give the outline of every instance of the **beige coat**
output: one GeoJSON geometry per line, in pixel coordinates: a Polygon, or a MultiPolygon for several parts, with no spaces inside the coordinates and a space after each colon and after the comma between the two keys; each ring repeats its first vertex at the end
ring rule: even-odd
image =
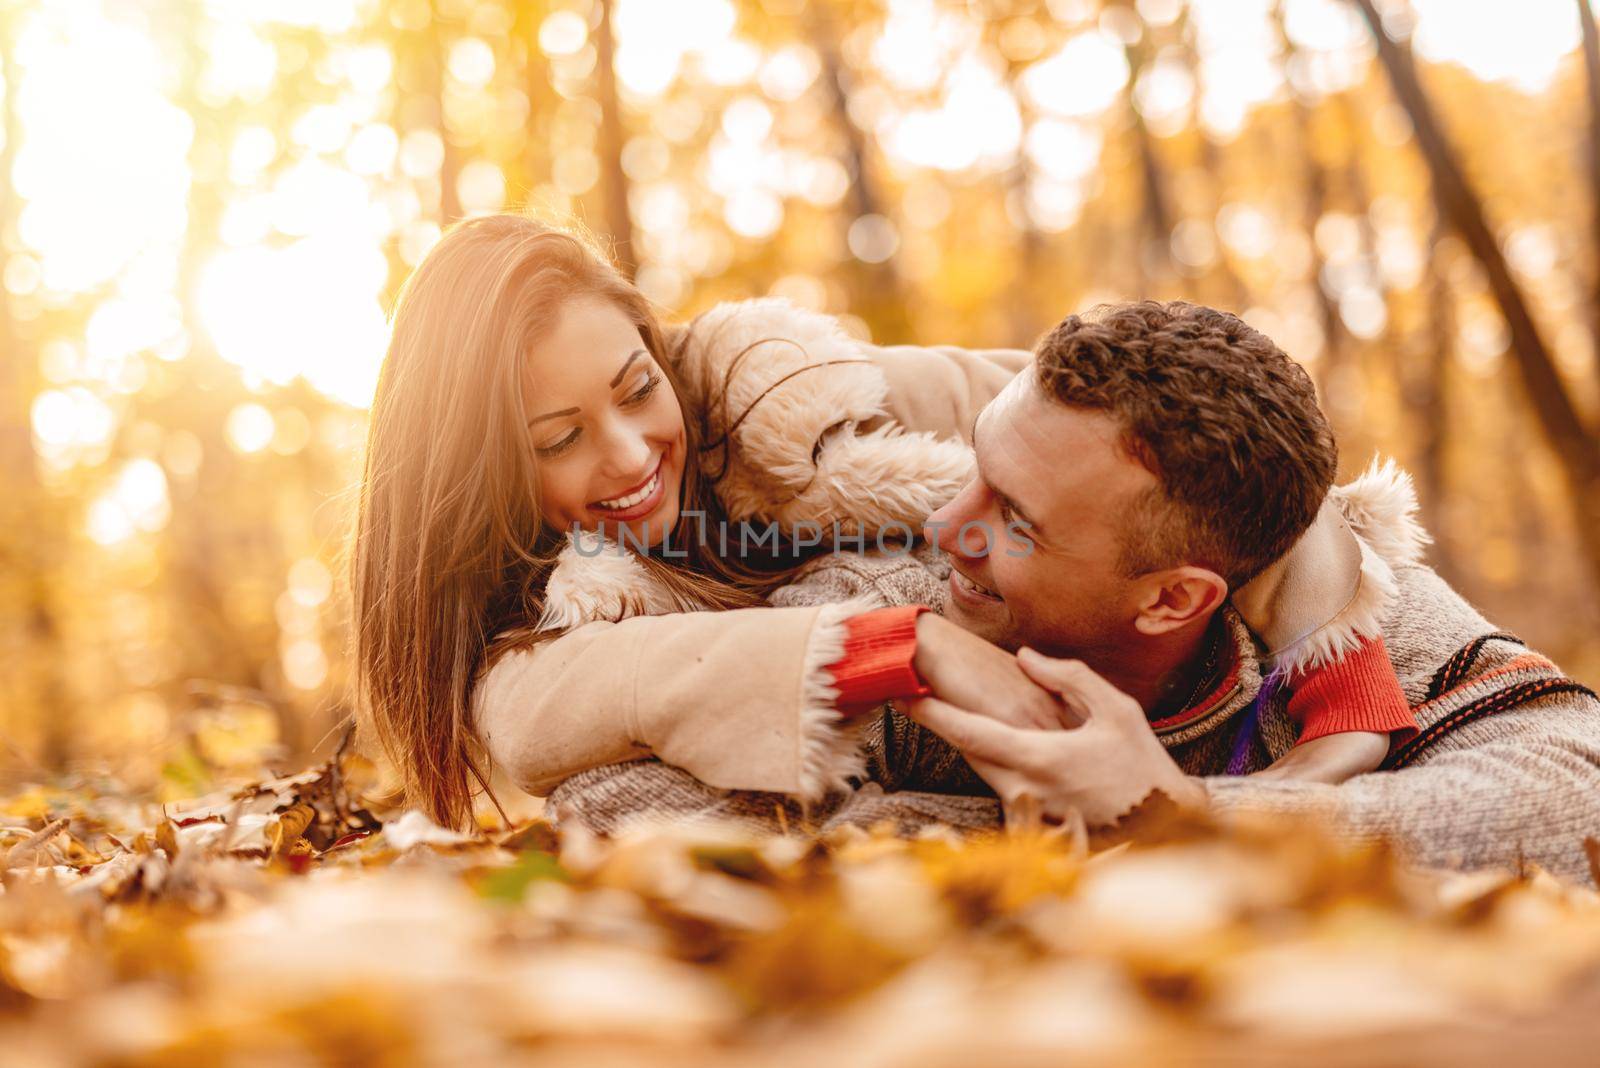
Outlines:
{"type": "MultiPolygon", "coordinates": [[[[567,632],[530,650],[508,653],[481,679],[472,696],[477,729],[494,763],[525,791],[542,795],[579,770],[654,755],[714,786],[820,796],[862,769],[856,738],[839,727],[828,664],[841,655],[846,619],[864,606],[854,603],[624,617],[622,591],[636,592],[644,572],[625,554],[581,557],[569,548],[549,583],[545,624],[567,632]]],[[[717,489],[732,518],[855,522],[870,532],[893,520],[916,526],[971,476],[970,431],[979,410],[1030,361],[1027,351],[873,346],[846,338],[833,320],[768,299],[720,306],[692,324],[680,361],[690,406],[709,413],[710,441],[729,430],[729,455],[706,454],[705,463],[722,473],[717,489]]],[[[1298,666],[1334,655],[1361,634],[1377,633],[1375,621],[1390,592],[1335,508],[1329,507],[1290,555],[1236,595],[1242,613],[1285,666],[1298,666]]],[[[647,595],[646,612],[662,611],[647,595]]]]}

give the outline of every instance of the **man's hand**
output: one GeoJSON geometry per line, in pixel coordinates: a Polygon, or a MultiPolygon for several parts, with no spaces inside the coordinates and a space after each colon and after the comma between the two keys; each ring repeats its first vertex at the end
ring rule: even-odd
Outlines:
{"type": "Polygon", "coordinates": [[[1053,659],[1024,648],[1015,659],[1030,679],[1059,696],[1065,707],[1083,721],[1072,729],[1015,726],[990,713],[990,702],[982,697],[964,708],[949,700],[928,697],[912,704],[907,714],[960,749],[974,770],[994,788],[1008,811],[1020,804],[1036,804],[1046,818],[1064,820],[1076,809],[1090,828],[1112,825],[1157,789],[1183,808],[1204,808],[1208,801],[1204,785],[1180,771],[1151,730],[1140,705],[1079,661],[1053,659]]]}
{"type": "Polygon", "coordinates": [[[931,611],[917,616],[914,668],[938,697],[956,706],[981,709],[992,719],[1016,728],[1057,728],[1081,722],[1059,699],[1036,683],[1022,670],[1016,657],[931,611]]]}

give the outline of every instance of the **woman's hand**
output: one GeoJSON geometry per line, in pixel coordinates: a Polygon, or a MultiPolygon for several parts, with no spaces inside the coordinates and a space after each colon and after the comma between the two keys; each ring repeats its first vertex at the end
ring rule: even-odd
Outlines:
{"type": "Polygon", "coordinates": [[[982,709],[990,718],[1013,727],[1038,729],[1074,726],[1082,721],[1057,697],[1030,679],[1013,655],[936,614],[927,611],[917,617],[914,668],[939,698],[964,708],[982,709]]]}

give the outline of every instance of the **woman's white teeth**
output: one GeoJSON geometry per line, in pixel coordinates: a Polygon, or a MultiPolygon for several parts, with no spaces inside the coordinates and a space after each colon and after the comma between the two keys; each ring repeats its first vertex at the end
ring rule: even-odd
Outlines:
{"type": "Polygon", "coordinates": [[[598,506],[612,510],[621,510],[635,506],[646,500],[656,489],[659,483],[660,475],[659,469],[644,487],[634,493],[619,498],[598,501],[598,506]]]}

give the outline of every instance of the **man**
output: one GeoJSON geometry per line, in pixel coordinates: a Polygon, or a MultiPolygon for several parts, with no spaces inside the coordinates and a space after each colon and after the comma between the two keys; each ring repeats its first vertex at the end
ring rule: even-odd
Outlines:
{"type": "MultiPolygon", "coordinates": [[[[1327,819],[1348,835],[1394,837],[1419,861],[1468,867],[1530,859],[1571,875],[1584,870],[1583,837],[1600,834],[1600,699],[1510,636],[1499,634],[1415,557],[1424,537],[1411,523],[1410,483],[1392,471],[1376,472],[1342,495],[1343,509],[1363,542],[1363,582],[1391,596],[1381,624],[1390,656],[1422,730],[1388,757],[1392,769],[1333,784],[1255,776],[1294,743],[1287,702],[1325,699],[1264,678],[1227,598],[1281,555],[1321,502],[1320,470],[1332,457],[1307,410],[1310,383],[1272,343],[1233,316],[1186,304],[1117,306],[1094,318],[1069,317],[1039,345],[1034,363],[980,415],[974,439],[980,475],[929,522],[929,536],[951,556],[954,568],[946,617],[919,616],[915,664],[933,694],[905,706],[912,719],[947,739],[1008,805],[1028,799],[1050,818],[1079,810],[1091,825],[1112,823],[1156,790],[1182,805],[1225,813],[1258,810],[1327,819]],[[990,663],[952,633],[955,625],[1013,651],[1023,672],[1064,707],[1060,722],[1018,714],[1016,697],[962,678],[962,667],[990,663]],[[1014,516],[1030,525],[1031,553],[984,552],[959,534],[963,527],[1000,529],[1014,516]]],[[[953,765],[899,720],[886,725],[889,778],[901,786],[938,787],[953,765]]]]}

